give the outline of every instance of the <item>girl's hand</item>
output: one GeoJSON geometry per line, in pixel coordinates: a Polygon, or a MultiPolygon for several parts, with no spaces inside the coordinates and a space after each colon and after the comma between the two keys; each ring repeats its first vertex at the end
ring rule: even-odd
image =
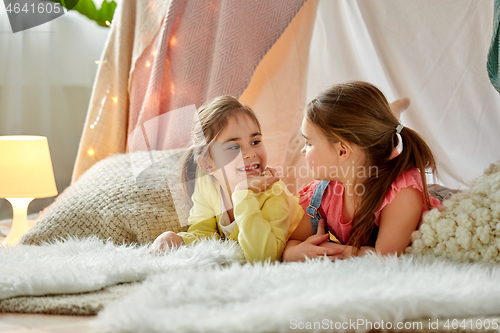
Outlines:
{"type": "Polygon", "coordinates": [[[352,256],[352,247],[336,243],[326,241],[318,245],[322,247],[335,250],[340,251],[340,254],[334,259],[341,259],[348,258],[352,256]]]}
{"type": "Polygon", "coordinates": [[[235,191],[248,189],[254,192],[259,193],[265,191],[280,179],[277,175],[275,168],[267,167],[264,171],[261,176],[256,177],[252,177],[241,181],[235,186],[235,191]]]}
{"type": "Polygon", "coordinates": [[[349,258],[355,256],[362,256],[371,251],[375,252],[375,247],[363,246],[354,254],[353,252],[353,248],[354,247],[350,246],[329,242],[325,242],[321,244],[318,246],[333,249],[339,249],[343,252],[335,259],[342,259],[349,258]]]}
{"type": "Polygon", "coordinates": [[[153,243],[151,247],[153,253],[154,252],[165,252],[171,248],[180,246],[185,244],[182,238],[183,237],[178,236],[175,232],[169,231],[167,231],[158,236],[153,243]]]}
{"type": "Polygon", "coordinates": [[[294,240],[290,240],[291,246],[286,248],[283,255],[283,261],[305,261],[306,258],[315,258],[327,256],[332,261],[343,258],[341,253],[342,253],[344,246],[340,247],[334,247],[320,246],[328,241],[329,235],[325,233],[325,222],[322,218],[318,224],[318,228],[317,233],[309,237],[304,241],[302,242],[294,240]]]}

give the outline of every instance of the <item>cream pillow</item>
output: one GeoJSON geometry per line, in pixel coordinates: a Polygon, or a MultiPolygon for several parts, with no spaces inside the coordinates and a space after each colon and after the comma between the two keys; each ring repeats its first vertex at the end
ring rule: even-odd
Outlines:
{"type": "Polygon", "coordinates": [[[116,243],[134,243],[145,244],[153,241],[161,233],[168,230],[176,232],[188,230],[181,225],[186,225],[191,202],[180,190],[180,174],[183,150],[165,151],[139,152],[115,155],[98,162],[56,198],[55,202],[43,211],[35,225],[21,238],[21,243],[38,245],[44,242],[71,237],[82,238],[94,235],[102,239],[110,239],[116,243]],[[172,196],[167,184],[177,184],[172,196]]]}
{"type": "Polygon", "coordinates": [[[424,214],[421,226],[412,235],[412,245],[405,251],[409,253],[432,254],[445,257],[452,260],[465,261],[479,261],[500,264],[500,160],[490,166],[484,173],[473,182],[471,188],[455,194],[443,201],[443,206],[439,209],[435,208],[424,214]]]}

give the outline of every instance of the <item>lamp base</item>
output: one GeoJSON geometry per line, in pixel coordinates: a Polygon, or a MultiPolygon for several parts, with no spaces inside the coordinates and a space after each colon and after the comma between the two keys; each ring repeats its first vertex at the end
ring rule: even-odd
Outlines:
{"type": "Polygon", "coordinates": [[[9,245],[13,245],[17,244],[19,240],[29,228],[29,225],[27,219],[27,210],[30,203],[34,198],[5,198],[11,203],[13,210],[13,217],[12,226],[8,235],[2,244],[3,246],[9,245]]]}

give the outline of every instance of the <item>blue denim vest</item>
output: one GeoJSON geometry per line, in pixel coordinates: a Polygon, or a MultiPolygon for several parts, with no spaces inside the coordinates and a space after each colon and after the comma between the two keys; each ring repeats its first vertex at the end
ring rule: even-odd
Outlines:
{"type": "MultiPolygon", "coordinates": [[[[330,182],[328,181],[321,181],[317,186],[314,191],[308,207],[306,209],[306,213],[309,217],[315,234],[317,231],[319,220],[325,218],[320,214],[319,210],[324,193],[330,182]]],[[[329,241],[335,242],[336,243],[340,243],[333,233],[329,231],[326,219],[325,220],[325,233],[330,233],[330,237],[329,241]]]]}

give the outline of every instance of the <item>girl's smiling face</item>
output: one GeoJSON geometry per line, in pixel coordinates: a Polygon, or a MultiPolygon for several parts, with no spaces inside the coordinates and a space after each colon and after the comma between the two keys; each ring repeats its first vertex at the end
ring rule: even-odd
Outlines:
{"type": "Polygon", "coordinates": [[[210,172],[221,184],[225,183],[224,176],[220,168],[224,168],[230,186],[233,190],[237,183],[249,177],[253,177],[260,176],[264,171],[267,165],[267,156],[266,151],[262,142],[262,135],[258,126],[251,118],[244,114],[240,114],[229,118],[226,127],[222,130],[214,141],[210,145],[210,151],[215,172],[210,172]]]}

